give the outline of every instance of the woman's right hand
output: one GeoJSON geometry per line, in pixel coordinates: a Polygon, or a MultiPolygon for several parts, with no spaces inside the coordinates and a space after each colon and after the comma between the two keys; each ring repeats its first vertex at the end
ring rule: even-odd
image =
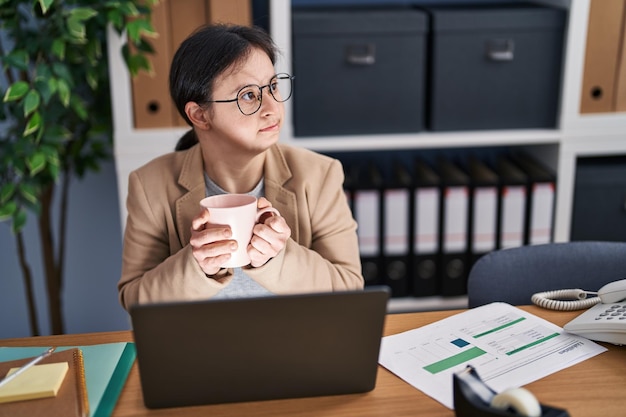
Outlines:
{"type": "Polygon", "coordinates": [[[203,208],[199,214],[192,220],[190,244],[192,248],[192,253],[201,268],[206,275],[214,275],[220,270],[221,266],[230,259],[231,253],[237,249],[237,241],[230,239],[232,234],[229,226],[219,225],[212,225],[208,223],[210,215],[209,210],[203,208]]]}

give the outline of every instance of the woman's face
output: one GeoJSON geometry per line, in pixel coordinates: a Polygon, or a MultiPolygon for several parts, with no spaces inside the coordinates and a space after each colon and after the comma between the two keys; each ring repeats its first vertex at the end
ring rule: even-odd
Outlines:
{"type": "MultiPolygon", "coordinates": [[[[274,100],[267,88],[263,88],[261,106],[255,114],[245,115],[240,112],[236,102],[220,103],[212,103],[208,112],[210,144],[213,150],[236,151],[241,156],[242,151],[255,155],[265,150],[278,141],[280,129],[283,123],[284,111],[284,105],[274,100]]],[[[215,79],[213,95],[213,100],[227,100],[235,98],[242,87],[253,84],[261,86],[267,85],[275,74],[275,70],[270,59],[262,50],[254,48],[246,59],[238,65],[226,71],[215,79]]]]}

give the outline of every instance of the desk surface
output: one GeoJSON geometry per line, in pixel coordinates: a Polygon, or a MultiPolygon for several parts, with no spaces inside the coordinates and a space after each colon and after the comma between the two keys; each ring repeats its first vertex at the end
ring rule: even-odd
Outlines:
{"type": "MultiPolygon", "coordinates": [[[[454,416],[454,411],[448,409],[383,368],[379,366],[376,388],[369,393],[285,400],[280,400],[154,410],[146,409],[143,403],[138,370],[135,362],[112,417],[157,416],[161,417],[176,416],[295,416],[417,416],[454,416]]],[[[626,396],[623,391],[626,386],[626,348],[603,343],[609,351],[525,386],[536,395],[539,401],[545,404],[567,409],[572,417],[623,416],[626,409],[626,396]]],[[[117,332],[53,336],[0,340],[0,346],[84,345],[125,341],[132,341],[132,333],[128,331],[117,332]]],[[[428,312],[388,315],[385,326],[385,335],[390,335],[425,325],[449,316],[460,311],[436,311],[428,312]]],[[[532,306],[522,308],[561,326],[581,312],[558,312],[545,310],[532,306]]]]}

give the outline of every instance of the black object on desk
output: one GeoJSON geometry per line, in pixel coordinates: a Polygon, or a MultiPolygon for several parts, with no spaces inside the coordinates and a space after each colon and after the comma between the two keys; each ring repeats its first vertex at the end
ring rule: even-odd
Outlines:
{"type": "MultiPolygon", "coordinates": [[[[505,409],[496,408],[491,405],[491,401],[497,394],[481,380],[474,367],[469,366],[464,370],[453,375],[453,392],[455,415],[457,417],[506,417],[525,416],[523,414],[505,409]]],[[[539,417],[569,417],[569,413],[565,410],[540,404],[541,413],[539,417]]]]}

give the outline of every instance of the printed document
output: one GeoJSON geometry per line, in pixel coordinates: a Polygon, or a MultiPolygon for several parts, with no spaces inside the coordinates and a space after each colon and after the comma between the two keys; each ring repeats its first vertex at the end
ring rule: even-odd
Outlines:
{"type": "Polygon", "coordinates": [[[431,324],[395,335],[383,337],[379,359],[380,364],[405,381],[453,410],[453,374],[469,365],[474,367],[483,381],[498,393],[509,388],[522,386],[608,350],[602,346],[585,338],[567,333],[561,328],[539,317],[506,303],[493,303],[463,312],[431,324]]]}

